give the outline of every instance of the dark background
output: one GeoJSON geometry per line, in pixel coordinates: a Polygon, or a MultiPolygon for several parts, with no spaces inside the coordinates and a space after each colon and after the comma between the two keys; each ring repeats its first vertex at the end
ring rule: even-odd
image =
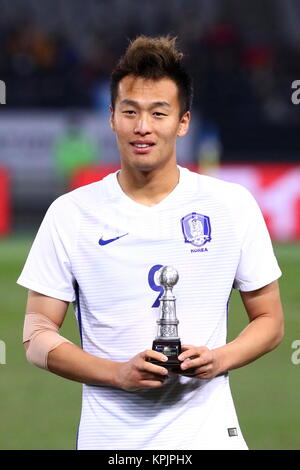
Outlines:
{"type": "Polygon", "coordinates": [[[162,35],[169,33],[178,36],[179,45],[186,54],[186,63],[194,79],[195,87],[194,107],[200,114],[203,121],[217,126],[223,148],[222,161],[272,161],[277,160],[298,161],[299,108],[291,103],[291,83],[300,77],[300,3],[296,0],[262,0],[258,1],[220,0],[169,0],[165,2],[145,0],[141,3],[133,0],[75,0],[71,2],[60,0],[44,1],[30,0],[0,0],[0,78],[7,83],[7,109],[33,108],[52,109],[90,109],[101,106],[97,92],[100,86],[107,84],[112,67],[131,39],[139,34],[162,35]]]}

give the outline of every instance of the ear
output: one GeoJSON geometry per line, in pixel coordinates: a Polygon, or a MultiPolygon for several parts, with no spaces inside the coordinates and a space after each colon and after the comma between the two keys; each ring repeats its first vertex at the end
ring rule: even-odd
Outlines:
{"type": "Polygon", "coordinates": [[[190,111],[188,111],[181,117],[180,121],[177,134],[178,137],[182,137],[185,136],[188,131],[189,127],[190,117],[191,119],[190,111]]]}
{"type": "Polygon", "coordinates": [[[109,106],[110,113],[110,117],[109,119],[110,125],[113,131],[115,131],[114,122],[114,111],[112,105],[109,106]]]}

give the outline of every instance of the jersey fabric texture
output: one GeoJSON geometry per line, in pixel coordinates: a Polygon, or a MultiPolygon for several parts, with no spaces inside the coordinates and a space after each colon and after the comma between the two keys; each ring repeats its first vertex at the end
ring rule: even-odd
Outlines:
{"type": "MultiPolygon", "coordinates": [[[[179,322],[178,329],[182,344],[204,345],[211,349],[226,344],[228,305],[232,288],[247,291],[258,289],[277,279],[281,274],[261,212],[251,194],[242,186],[192,172],[180,167],[179,185],[163,200],[150,208],[138,203],[125,195],[118,183],[117,172],[109,175],[102,180],[77,189],[56,199],[49,208],[38,232],[18,282],[25,287],[51,297],[74,303],[82,341],[82,348],[90,354],[116,361],[127,361],[138,353],[152,347],[152,341],[156,336],[159,313],[159,297],[162,293],[157,281],[158,270],[165,265],[174,266],[179,274],[179,280],[173,290],[179,322]]],[[[228,373],[209,380],[200,380],[171,373],[163,386],[157,389],[142,389],[135,392],[128,392],[113,387],[83,385],[82,409],[78,435],[78,449],[247,449],[240,429],[230,390],[228,373]]]]}

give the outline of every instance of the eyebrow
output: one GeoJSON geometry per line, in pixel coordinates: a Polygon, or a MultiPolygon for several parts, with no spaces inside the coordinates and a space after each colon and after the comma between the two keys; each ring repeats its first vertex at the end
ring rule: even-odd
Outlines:
{"type": "MultiPolygon", "coordinates": [[[[151,109],[157,107],[166,107],[170,108],[171,107],[169,103],[165,101],[158,101],[151,103],[152,104],[148,107],[151,109]]],[[[120,103],[120,105],[127,105],[137,107],[135,108],[140,108],[140,106],[138,102],[134,100],[128,99],[123,99],[120,103]]]]}

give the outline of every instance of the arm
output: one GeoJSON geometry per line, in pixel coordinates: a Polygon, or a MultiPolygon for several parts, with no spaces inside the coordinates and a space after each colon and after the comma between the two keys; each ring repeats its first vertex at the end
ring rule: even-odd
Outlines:
{"type": "Polygon", "coordinates": [[[249,324],[232,342],[210,351],[207,347],[195,347],[187,344],[183,348],[184,352],[178,358],[182,360],[194,357],[194,358],[185,362],[181,366],[182,370],[194,368],[188,376],[195,376],[199,378],[209,379],[225,372],[229,370],[241,367],[253,361],[273,349],[279,344],[283,337],[284,331],[284,322],[279,290],[278,282],[275,281],[260,289],[249,292],[241,292],[241,297],[249,319],[249,324]]]}
{"type": "MultiPolygon", "coordinates": [[[[161,354],[151,350],[140,353],[130,360],[126,362],[122,363],[97,357],[87,353],[77,346],[68,342],[64,342],[48,353],[47,362],[47,366],[50,371],[61,376],[72,380],[91,385],[104,385],[118,387],[130,391],[141,388],[162,386],[163,382],[167,375],[167,369],[147,362],[148,357],[155,358],[159,360],[168,359],[161,354]]],[[[60,328],[63,323],[68,307],[68,302],[49,297],[33,291],[29,291],[26,310],[26,313],[39,313],[46,316],[60,328]]],[[[39,335],[39,341],[43,341],[42,332],[39,335]]],[[[29,341],[23,344],[27,351],[29,341]]]]}

